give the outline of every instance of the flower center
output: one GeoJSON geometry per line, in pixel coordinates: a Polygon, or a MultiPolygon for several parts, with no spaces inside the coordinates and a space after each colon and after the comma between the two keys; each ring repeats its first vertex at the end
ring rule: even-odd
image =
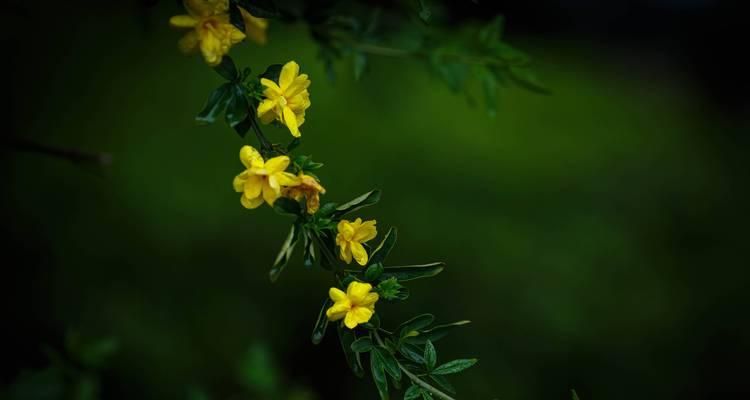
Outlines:
{"type": "Polygon", "coordinates": [[[288,103],[287,102],[286,98],[282,95],[283,96],[279,96],[278,100],[279,104],[282,108],[287,106],[288,103]]]}

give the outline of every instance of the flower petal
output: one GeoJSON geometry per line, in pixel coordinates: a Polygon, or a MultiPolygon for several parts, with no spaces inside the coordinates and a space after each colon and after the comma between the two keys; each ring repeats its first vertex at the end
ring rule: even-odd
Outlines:
{"type": "Polygon", "coordinates": [[[368,307],[372,306],[379,300],[379,296],[378,293],[371,292],[366,295],[364,300],[360,303],[358,305],[362,307],[368,307]]]}
{"type": "Polygon", "coordinates": [[[191,30],[184,35],[178,42],[178,48],[182,53],[187,55],[191,55],[196,53],[199,47],[199,36],[195,30],[191,30]]]}
{"type": "Polygon", "coordinates": [[[363,266],[367,264],[368,259],[368,255],[361,243],[355,241],[351,241],[350,244],[351,251],[356,262],[363,266]]]}
{"type": "Polygon", "coordinates": [[[332,301],[337,302],[348,299],[345,292],[337,288],[333,287],[332,286],[329,290],[329,296],[332,301]]]}
{"type": "Polygon", "coordinates": [[[342,240],[346,241],[350,241],[355,233],[354,228],[351,223],[347,220],[341,220],[337,226],[337,232],[342,236],[342,240]]]}
{"type": "Polygon", "coordinates": [[[260,196],[264,181],[263,177],[255,175],[251,175],[245,182],[243,189],[245,197],[249,199],[254,199],[260,196]]]}
{"type": "Polygon", "coordinates": [[[246,168],[263,168],[264,163],[262,157],[258,151],[249,145],[246,145],[241,148],[240,153],[240,160],[246,168]]]}
{"type": "Polygon", "coordinates": [[[358,324],[362,324],[368,322],[375,312],[366,307],[356,307],[348,314],[353,314],[355,320],[358,324]]]}
{"type": "Polygon", "coordinates": [[[344,321],[345,326],[350,329],[353,329],[358,325],[356,317],[354,312],[351,311],[346,314],[344,321]]]}
{"type": "Polygon", "coordinates": [[[285,156],[278,156],[265,161],[265,168],[268,172],[269,176],[270,175],[276,174],[285,170],[288,166],[290,162],[289,157],[285,156]]]}
{"type": "Polygon", "coordinates": [[[279,78],[279,86],[284,93],[299,74],[299,65],[294,61],[288,61],[282,68],[279,78]]]}
{"type": "Polygon", "coordinates": [[[244,192],[244,187],[246,179],[246,176],[244,172],[239,174],[234,178],[233,183],[233,187],[236,192],[240,193],[244,192]]]}
{"type": "Polygon", "coordinates": [[[170,26],[177,28],[191,28],[195,27],[198,23],[196,19],[189,15],[178,15],[170,18],[169,22],[170,26]]]}
{"type": "Polygon", "coordinates": [[[352,254],[349,246],[349,242],[344,241],[340,246],[340,258],[348,264],[350,264],[352,260],[352,254]]]}
{"type": "Polygon", "coordinates": [[[297,121],[296,116],[293,110],[289,107],[284,107],[283,112],[283,120],[284,124],[288,127],[293,137],[300,137],[301,135],[297,121]]]}
{"type": "Polygon", "coordinates": [[[366,242],[373,239],[377,236],[377,230],[375,226],[376,222],[375,220],[370,220],[372,221],[367,221],[361,224],[359,228],[356,231],[353,237],[353,240],[361,243],[366,242]]]}
{"type": "Polygon", "coordinates": [[[270,182],[272,180],[269,176],[269,179],[265,180],[263,184],[262,195],[263,193],[263,198],[269,205],[273,205],[273,204],[278,197],[280,197],[280,188],[278,188],[278,184],[276,183],[277,188],[272,187],[270,182]]]}
{"type": "Polygon", "coordinates": [[[347,291],[347,296],[352,303],[357,305],[364,301],[366,297],[370,292],[372,288],[372,285],[368,283],[363,283],[354,281],[349,284],[347,291]]]}
{"type": "Polygon", "coordinates": [[[266,78],[262,78],[261,77],[260,82],[263,86],[265,86],[278,96],[281,95],[281,90],[279,86],[274,82],[266,78]]]}
{"type": "Polygon", "coordinates": [[[246,198],[243,193],[241,197],[241,203],[245,208],[252,209],[256,208],[262,204],[263,203],[263,199],[262,197],[258,197],[251,199],[246,198]]]}
{"type": "Polygon", "coordinates": [[[272,111],[275,106],[277,102],[273,100],[269,99],[264,99],[259,105],[257,111],[257,116],[261,116],[272,111]]]}
{"type": "Polygon", "coordinates": [[[339,320],[343,318],[348,314],[350,310],[350,306],[346,303],[337,303],[326,310],[326,315],[329,321],[334,321],[339,320]]]}

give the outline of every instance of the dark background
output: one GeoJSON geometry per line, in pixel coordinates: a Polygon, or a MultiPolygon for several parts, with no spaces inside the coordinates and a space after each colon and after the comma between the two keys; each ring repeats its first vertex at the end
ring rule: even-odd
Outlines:
{"type": "MultiPolygon", "coordinates": [[[[411,284],[412,297],[403,305],[378,308],[386,325],[429,310],[444,322],[469,318],[474,324],[440,342],[439,359],[478,356],[480,365],[453,380],[462,399],[567,398],[574,387],[583,399],[667,398],[696,399],[749,393],[745,363],[750,351],[747,312],[748,111],[743,10],[725,1],[671,1],[647,2],[544,1],[509,4],[454,2],[442,11],[456,28],[502,12],[507,20],[506,40],[534,55],[537,71],[554,93],[545,97],[514,89],[502,91],[495,119],[453,94],[414,60],[375,59],[361,82],[354,82],[348,62],[339,64],[339,81],[330,85],[304,26],[271,22],[267,46],[239,45],[231,55],[256,70],[295,58],[313,81],[302,150],[327,164],[320,174],[331,201],[343,201],[376,187],[384,191],[382,203],[361,213],[377,220],[381,231],[397,225],[401,238],[390,260],[402,264],[446,260],[449,269],[436,278],[411,284]]],[[[22,377],[49,364],[42,345],[60,348],[71,329],[92,337],[117,337],[120,349],[99,372],[102,398],[186,398],[198,386],[219,400],[250,388],[249,398],[328,399],[376,398],[371,382],[357,380],[346,367],[333,334],[316,348],[308,337],[330,279],[323,271],[304,271],[298,256],[275,285],[268,282],[266,273],[287,231],[287,222],[266,207],[251,211],[241,208],[230,179],[242,169],[236,154],[244,142],[222,124],[198,128],[192,119],[219,78],[196,58],[185,58],[174,47],[180,34],[166,27],[169,16],[183,11],[171,0],[147,6],[136,2],[70,4],[9,2],[5,7],[7,141],[20,138],[50,145],[111,152],[113,165],[100,170],[5,146],[2,153],[3,276],[0,282],[6,338],[3,342],[0,383],[10,388],[22,377]]],[[[286,131],[269,128],[274,140],[287,140],[286,131]]]]}

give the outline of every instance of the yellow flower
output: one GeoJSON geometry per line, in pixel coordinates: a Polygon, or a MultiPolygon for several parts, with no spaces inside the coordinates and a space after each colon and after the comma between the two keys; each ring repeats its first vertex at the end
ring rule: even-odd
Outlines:
{"type": "Polygon", "coordinates": [[[228,53],[231,46],[245,39],[245,34],[231,24],[228,13],[228,0],[184,0],[184,5],[189,15],[178,15],[170,18],[170,25],[177,28],[187,28],[192,29],[179,41],[178,46],[185,54],[193,54],[200,50],[207,64],[214,67],[219,64],[223,56],[228,53]]]}
{"type": "Polygon", "coordinates": [[[266,44],[267,40],[267,36],[266,32],[268,25],[268,20],[254,16],[243,8],[240,7],[240,11],[245,25],[245,33],[250,39],[259,44],[262,45],[266,44]]]}
{"type": "Polygon", "coordinates": [[[309,214],[314,214],[319,209],[320,201],[320,194],[325,194],[326,191],[314,177],[300,172],[297,177],[300,184],[286,188],[281,192],[284,196],[292,198],[299,201],[304,197],[306,198],[306,209],[309,214]]]}
{"type": "Polygon", "coordinates": [[[254,209],[261,205],[264,201],[271,206],[281,195],[281,188],[298,184],[297,176],[285,171],[290,161],[288,157],[282,156],[272,158],[264,162],[263,158],[253,147],[245,145],[240,149],[240,160],[247,169],[234,178],[233,185],[236,192],[243,193],[241,197],[241,204],[248,209],[254,209]]]}
{"type": "Polygon", "coordinates": [[[326,315],[330,322],[344,319],[344,325],[350,329],[354,329],[358,324],[362,324],[368,322],[374,313],[375,304],[379,298],[379,294],[370,292],[372,288],[371,284],[354,281],[349,284],[346,293],[337,288],[330,288],[329,295],[334,304],[326,311],[326,315]]]}
{"type": "Polygon", "coordinates": [[[307,88],[311,83],[306,74],[299,74],[299,66],[295,61],[290,61],[283,66],[280,73],[278,84],[266,78],[261,78],[261,84],[266,87],[263,93],[266,98],[259,105],[257,111],[258,116],[265,125],[276,119],[287,126],[294,137],[301,137],[299,128],[305,121],[305,111],[311,104],[307,88]]]}
{"type": "Polygon", "coordinates": [[[365,266],[368,260],[368,255],[362,244],[376,237],[377,233],[376,224],[375,220],[363,222],[359,217],[353,222],[346,220],[341,220],[337,227],[338,233],[336,239],[336,243],[340,248],[340,258],[348,264],[352,262],[352,256],[358,264],[365,266]]]}

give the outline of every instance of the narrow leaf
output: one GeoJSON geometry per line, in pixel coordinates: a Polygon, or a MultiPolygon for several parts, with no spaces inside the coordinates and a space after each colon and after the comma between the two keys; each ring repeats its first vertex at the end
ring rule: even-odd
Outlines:
{"type": "Polygon", "coordinates": [[[301,228],[296,222],[292,227],[278,255],[272,268],[269,273],[270,281],[274,283],[287,264],[290,258],[300,234],[301,228]]]}
{"type": "Polygon", "coordinates": [[[393,226],[387,233],[385,237],[377,248],[373,252],[371,256],[369,261],[369,265],[373,265],[375,264],[384,262],[387,256],[388,256],[395,245],[397,238],[397,229],[393,226]]]}
{"type": "Polygon", "coordinates": [[[428,264],[420,265],[399,266],[385,267],[384,272],[381,276],[381,279],[387,279],[391,277],[395,277],[401,282],[435,276],[444,270],[445,266],[445,262],[436,262],[428,264]]]}
{"type": "Polygon", "coordinates": [[[430,375],[430,378],[439,386],[443,389],[451,393],[455,394],[456,392],[455,388],[453,386],[444,376],[438,375],[430,375]]]}
{"type": "Polygon", "coordinates": [[[337,207],[334,214],[337,218],[360,209],[364,207],[369,206],[375,204],[379,201],[381,194],[381,190],[373,190],[362,195],[348,202],[337,207]]]}
{"type": "Polygon", "coordinates": [[[326,315],[327,309],[331,307],[333,303],[330,299],[326,299],[323,304],[320,311],[311,336],[312,343],[316,345],[321,342],[326,332],[329,321],[326,315]]]}
{"type": "Polygon", "coordinates": [[[374,346],[373,350],[374,350],[373,355],[377,354],[377,357],[380,357],[383,362],[386,372],[393,377],[396,381],[401,381],[401,371],[399,367],[398,363],[394,356],[388,351],[374,346]]]}
{"type": "Polygon", "coordinates": [[[371,365],[371,369],[372,375],[380,396],[381,400],[389,400],[388,384],[385,372],[385,367],[384,363],[382,359],[377,352],[373,352],[370,357],[371,365]]]}
{"type": "Polygon", "coordinates": [[[511,78],[517,85],[534,92],[541,94],[549,94],[550,90],[544,86],[530,68],[511,65],[508,70],[511,78]]]}
{"type": "Polygon", "coordinates": [[[424,356],[426,369],[429,371],[433,370],[435,367],[437,357],[436,350],[432,342],[428,340],[425,345],[424,356]]]}
{"type": "Polygon", "coordinates": [[[431,314],[421,314],[401,324],[398,328],[399,334],[401,338],[407,337],[428,326],[434,321],[434,316],[431,314]]]}
{"type": "Polygon", "coordinates": [[[212,124],[220,114],[226,109],[231,90],[232,84],[230,83],[225,83],[210,93],[205,105],[196,117],[196,122],[204,124],[212,124]]]}
{"type": "Polygon", "coordinates": [[[421,396],[421,389],[420,387],[415,385],[411,385],[406,391],[404,395],[404,400],[416,400],[420,398],[421,396]]]}
{"type": "Polygon", "coordinates": [[[416,345],[409,343],[403,343],[399,348],[399,352],[406,358],[418,364],[424,364],[425,360],[424,361],[423,353],[416,345]]]}
{"type": "Polygon", "coordinates": [[[362,366],[359,354],[352,351],[351,346],[355,339],[354,332],[341,326],[339,323],[337,327],[341,346],[344,352],[347,363],[357,377],[363,378],[364,374],[364,370],[362,366]]]}
{"type": "Polygon", "coordinates": [[[421,331],[418,336],[408,337],[407,342],[415,344],[424,344],[428,340],[434,342],[440,340],[453,330],[458,327],[469,324],[469,320],[465,320],[447,324],[437,325],[429,329],[421,331]]]}
{"type": "Polygon", "coordinates": [[[373,349],[373,343],[371,337],[361,337],[352,343],[351,347],[352,351],[357,353],[368,352],[373,349]]]}
{"type": "Polygon", "coordinates": [[[462,371],[474,365],[479,360],[475,359],[457,359],[441,365],[433,370],[431,374],[440,375],[444,375],[457,373],[462,371]]]}

